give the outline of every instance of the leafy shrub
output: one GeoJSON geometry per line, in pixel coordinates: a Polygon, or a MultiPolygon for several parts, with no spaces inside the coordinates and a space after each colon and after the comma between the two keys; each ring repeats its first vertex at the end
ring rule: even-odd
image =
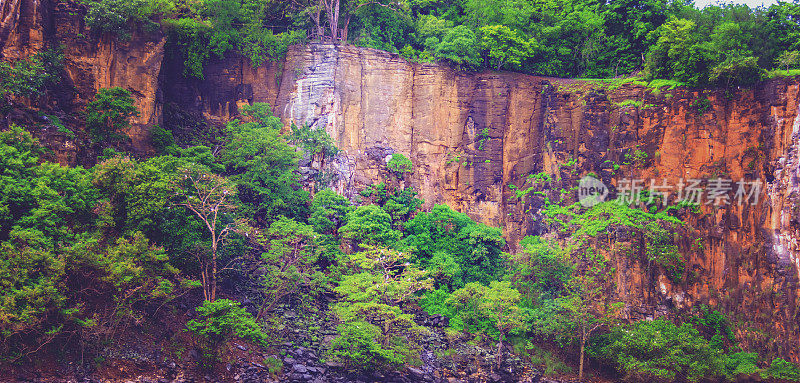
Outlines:
{"type": "Polygon", "coordinates": [[[462,288],[453,292],[450,297],[445,301],[454,318],[451,324],[455,328],[473,332],[479,332],[492,336],[501,342],[510,334],[525,331],[525,325],[523,313],[519,305],[521,294],[510,286],[510,282],[501,282],[493,281],[488,288],[476,282],[469,283],[462,288]]]}
{"type": "Polygon", "coordinates": [[[134,100],[130,91],[119,87],[108,88],[100,89],[96,95],[94,100],[89,103],[86,108],[86,125],[95,140],[102,140],[119,139],[120,135],[118,133],[130,127],[129,117],[138,116],[138,112],[134,104],[134,100]]]}
{"type": "Polygon", "coordinates": [[[726,372],[730,381],[735,381],[739,375],[753,375],[761,370],[757,367],[758,353],[752,353],[738,352],[725,356],[725,364],[726,372]]]}
{"type": "Polygon", "coordinates": [[[309,193],[298,186],[298,176],[294,171],[298,161],[298,153],[286,141],[281,132],[283,125],[278,117],[273,116],[270,106],[264,103],[256,103],[251,106],[244,106],[241,111],[241,118],[229,122],[225,128],[226,140],[221,160],[232,180],[238,183],[238,190],[241,214],[252,218],[260,222],[267,222],[281,215],[291,218],[305,219],[308,213],[309,193]]]}
{"type": "Polygon", "coordinates": [[[429,212],[420,212],[404,224],[404,231],[405,237],[398,246],[413,249],[420,261],[427,262],[435,253],[442,252],[451,255],[460,268],[460,274],[454,274],[450,282],[453,288],[462,287],[464,283],[477,281],[487,285],[492,281],[500,279],[505,271],[502,249],[506,244],[499,229],[476,223],[463,213],[457,213],[445,205],[437,205],[429,212]]]}
{"type": "Polygon", "coordinates": [[[268,338],[256,321],[238,302],[225,299],[220,299],[213,301],[205,301],[196,310],[199,317],[186,323],[187,330],[199,336],[204,341],[206,362],[210,362],[214,360],[219,347],[225,342],[234,338],[240,338],[264,345],[268,345],[268,338]]]}
{"type": "Polygon", "coordinates": [[[31,96],[40,94],[45,86],[58,80],[60,70],[63,57],[59,50],[52,49],[38,53],[27,59],[20,60],[14,63],[4,61],[0,61],[0,98],[4,98],[9,95],[14,96],[31,96]]]}
{"type": "Polygon", "coordinates": [[[311,214],[309,221],[314,227],[316,232],[326,234],[335,233],[339,227],[344,223],[346,215],[351,209],[350,201],[346,198],[329,189],[325,189],[316,194],[312,203],[311,214]]]}
{"type": "Polygon", "coordinates": [[[439,59],[447,60],[461,67],[471,68],[479,66],[482,62],[478,50],[479,44],[475,33],[469,28],[463,25],[459,25],[447,32],[441,42],[435,46],[435,57],[439,59]]]}
{"type": "Polygon", "coordinates": [[[529,303],[535,303],[541,298],[556,298],[564,288],[572,273],[572,266],[564,259],[565,255],[561,252],[559,248],[537,236],[529,236],[521,241],[522,251],[512,256],[514,269],[511,275],[511,280],[516,288],[521,292],[529,303]]]}
{"type": "Polygon", "coordinates": [[[610,335],[610,343],[602,348],[602,354],[624,377],[626,382],[671,382],[684,380],[690,382],[697,382],[704,378],[722,374],[724,370],[724,362],[721,351],[712,348],[696,329],[689,324],[677,326],[667,321],[659,319],[652,321],[640,321],[628,326],[615,328],[610,335]]]}
{"type": "Polygon", "coordinates": [[[350,304],[337,304],[334,310],[344,323],[337,328],[338,337],[331,342],[331,355],[353,368],[370,370],[374,369],[393,368],[405,363],[416,363],[419,359],[419,340],[428,331],[422,327],[416,325],[411,314],[405,314],[397,307],[375,302],[358,302],[350,304]]]}
{"type": "Polygon", "coordinates": [[[770,366],[762,371],[761,376],[764,379],[773,379],[789,381],[800,381],[800,368],[797,366],[781,358],[777,358],[771,361],[770,366]]]}
{"type": "Polygon", "coordinates": [[[377,245],[381,244],[388,245],[393,244],[400,236],[400,232],[391,228],[391,218],[388,213],[381,208],[375,205],[367,205],[365,206],[360,206],[346,215],[346,224],[339,228],[339,232],[342,238],[351,242],[356,247],[363,245],[377,245]]]}
{"type": "Polygon", "coordinates": [[[392,218],[395,224],[399,225],[404,222],[421,207],[424,201],[416,197],[418,192],[412,187],[401,188],[388,186],[383,182],[378,184],[370,185],[360,192],[361,196],[369,198],[373,203],[383,208],[392,218]]]}
{"type": "Polygon", "coordinates": [[[407,173],[414,173],[413,165],[410,159],[400,153],[393,153],[390,159],[387,163],[387,169],[395,174],[400,177],[407,173]]]}
{"type": "Polygon", "coordinates": [[[407,255],[393,250],[382,248],[373,248],[351,255],[347,265],[354,273],[343,277],[335,291],[343,298],[334,307],[334,311],[343,323],[338,329],[339,336],[332,342],[331,355],[341,360],[352,368],[367,369],[379,369],[396,367],[404,363],[414,363],[419,359],[420,337],[428,332],[416,324],[411,314],[406,314],[397,306],[405,306],[417,300],[416,292],[429,289],[431,285],[423,272],[407,262],[407,255]]]}
{"type": "Polygon", "coordinates": [[[319,154],[325,157],[332,157],[336,155],[338,151],[333,140],[323,128],[312,129],[309,125],[305,124],[299,127],[292,122],[291,129],[291,135],[289,139],[292,143],[300,146],[308,155],[313,156],[319,154]]]}
{"type": "Polygon", "coordinates": [[[646,225],[645,235],[646,245],[645,250],[648,260],[652,261],[661,266],[666,270],[666,274],[669,279],[678,284],[682,279],[685,272],[685,262],[677,247],[673,242],[672,233],[662,227],[659,223],[654,221],[646,225]]]}
{"type": "Polygon", "coordinates": [[[399,350],[383,347],[383,335],[379,327],[362,321],[343,323],[337,327],[337,337],[332,341],[330,350],[332,356],[344,362],[351,368],[367,370],[372,370],[398,366],[404,363],[402,343],[396,345],[401,346],[399,350]]]}
{"type": "Polygon", "coordinates": [[[157,151],[163,153],[169,153],[171,154],[177,152],[177,149],[172,132],[158,125],[152,127],[150,132],[152,144],[157,151]]]}
{"type": "Polygon", "coordinates": [[[148,19],[154,15],[172,13],[175,9],[175,4],[168,0],[81,0],[89,7],[84,20],[87,26],[98,33],[112,33],[124,40],[131,38],[131,29],[134,23],[144,24],[152,30],[158,29],[158,25],[148,19]]]}

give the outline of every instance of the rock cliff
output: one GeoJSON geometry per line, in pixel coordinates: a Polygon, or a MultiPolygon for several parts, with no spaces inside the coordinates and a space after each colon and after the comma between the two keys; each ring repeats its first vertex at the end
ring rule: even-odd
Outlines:
{"type": "MultiPolygon", "coordinates": [[[[208,67],[205,84],[173,88],[196,91],[173,98],[166,83],[165,96],[211,121],[221,121],[230,116],[236,103],[268,102],[286,123],[306,124],[327,130],[342,152],[328,168],[338,176],[331,186],[350,197],[365,185],[381,181],[386,156],[397,151],[410,157],[416,168],[408,183],[418,189],[429,207],[442,202],[485,223],[502,227],[513,251],[522,237],[546,231],[535,205],[517,198],[516,190],[527,188],[528,175],[544,172],[561,178],[563,187],[574,187],[580,177],[593,172],[614,190],[621,178],[639,178],[677,185],[680,179],[720,177],[764,181],[763,191],[757,205],[702,206],[701,213],[689,218],[692,241],[683,240],[689,278],[678,284],[638,260],[616,259],[618,293],[631,317],[650,318],[671,309],[685,309],[697,304],[718,304],[737,321],[737,337],[747,346],[765,348],[797,360],[800,338],[798,302],[798,170],[800,83],[795,79],[770,80],[748,89],[655,89],[633,84],[606,86],[595,82],[545,78],[506,72],[461,72],[444,65],[408,62],[397,55],[363,48],[316,45],[291,49],[285,60],[252,70],[243,58],[229,57],[208,67]]],[[[632,241],[617,232],[607,235],[612,241],[632,241]]]]}
{"type": "MultiPolygon", "coordinates": [[[[28,57],[44,49],[53,48],[60,49],[64,56],[64,70],[58,85],[48,90],[45,98],[33,103],[42,110],[55,109],[80,118],[80,112],[99,89],[118,86],[128,89],[135,97],[139,115],[132,118],[131,127],[126,133],[131,139],[131,143],[136,150],[145,151],[149,148],[148,128],[159,123],[162,105],[158,85],[158,79],[164,56],[165,37],[158,31],[150,32],[136,31],[130,39],[122,41],[110,34],[99,36],[93,34],[84,24],[85,7],[76,3],[56,0],[1,0],[0,5],[0,59],[13,60],[28,57]]],[[[87,149],[85,144],[70,141],[69,137],[55,132],[42,132],[56,152],[59,161],[74,164],[78,162],[80,152],[87,149]]]]}
{"type": "MultiPolygon", "coordinates": [[[[416,170],[405,182],[417,189],[428,206],[444,203],[480,221],[502,227],[513,252],[522,237],[547,231],[534,201],[517,198],[516,190],[527,187],[530,174],[545,173],[559,177],[562,187],[573,187],[581,176],[593,173],[614,189],[621,178],[665,179],[673,185],[680,179],[721,177],[764,181],[764,192],[756,205],[702,206],[701,213],[688,218],[692,231],[683,238],[687,270],[695,276],[677,284],[639,260],[617,259],[618,293],[631,317],[653,317],[672,308],[682,309],[705,303],[717,304],[736,321],[737,337],[747,347],[766,349],[800,362],[799,258],[797,240],[800,234],[800,82],[794,78],[765,81],[746,89],[655,89],[632,83],[611,86],[590,82],[539,77],[507,72],[461,72],[446,65],[409,62],[397,55],[351,46],[314,45],[291,48],[286,58],[254,69],[247,60],[234,54],[212,60],[206,67],[203,80],[183,78],[181,61],[164,54],[163,34],[137,32],[129,42],[121,42],[111,36],[91,36],[82,23],[82,7],[52,0],[1,0],[0,5],[0,49],[4,58],[24,57],[49,45],[61,43],[65,46],[65,73],[61,86],[46,99],[68,112],[78,112],[99,87],[123,86],[134,93],[140,113],[129,133],[135,149],[148,151],[148,127],[161,123],[181,134],[229,119],[241,103],[268,102],[283,121],[326,129],[342,152],[324,168],[336,175],[330,186],[352,198],[366,185],[382,180],[386,156],[398,152],[411,158],[416,170]],[[703,246],[690,246],[698,238],[703,246]]],[[[74,163],[80,145],[64,141],[58,159],[74,163]]],[[[632,241],[619,233],[608,233],[608,241],[632,241]]]]}

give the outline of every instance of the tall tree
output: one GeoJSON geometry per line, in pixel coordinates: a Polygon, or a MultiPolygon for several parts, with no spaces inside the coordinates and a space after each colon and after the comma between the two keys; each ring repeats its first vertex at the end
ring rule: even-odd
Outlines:
{"type": "Polygon", "coordinates": [[[178,176],[173,185],[178,200],[176,204],[189,210],[204,224],[211,238],[211,244],[210,255],[206,256],[198,254],[198,259],[201,266],[201,279],[205,300],[214,301],[216,297],[217,277],[220,267],[218,266],[220,249],[224,246],[227,239],[237,228],[236,223],[225,220],[224,214],[236,208],[229,202],[235,196],[235,187],[225,178],[207,171],[198,167],[188,167],[180,170],[178,176]]]}

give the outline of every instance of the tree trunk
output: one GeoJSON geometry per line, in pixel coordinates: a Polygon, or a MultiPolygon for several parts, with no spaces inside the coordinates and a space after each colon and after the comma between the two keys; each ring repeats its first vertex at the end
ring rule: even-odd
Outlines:
{"type": "Polygon", "coordinates": [[[584,360],[585,345],[586,337],[582,335],[581,339],[580,350],[579,371],[579,378],[578,376],[579,381],[583,381],[584,360]]]}
{"type": "Polygon", "coordinates": [[[499,369],[502,356],[502,355],[503,336],[501,333],[500,341],[498,342],[498,346],[496,360],[496,369],[500,370],[499,369]]]}
{"type": "Polygon", "coordinates": [[[216,278],[217,271],[217,267],[216,256],[212,265],[211,286],[211,301],[215,301],[217,283],[216,278]]]}

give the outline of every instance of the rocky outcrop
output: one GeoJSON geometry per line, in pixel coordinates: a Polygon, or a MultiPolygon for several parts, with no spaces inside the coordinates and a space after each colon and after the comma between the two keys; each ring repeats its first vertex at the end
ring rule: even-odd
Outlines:
{"type": "Polygon", "coordinates": [[[209,66],[203,84],[188,98],[209,121],[222,121],[233,113],[233,105],[245,102],[268,102],[286,123],[306,124],[327,130],[342,152],[328,168],[338,176],[330,186],[350,197],[366,185],[381,181],[387,155],[399,151],[413,160],[415,171],[409,180],[429,206],[442,202],[483,222],[503,228],[512,250],[522,237],[546,231],[532,202],[517,198],[516,191],[530,186],[527,176],[543,172],[560,179],[562,187],[574,187],[581,176],[594,172],[614,191],[622,178],[639,178],[677,185],[680,179],[724,177],[731,179],[762,180],[764,190],[757,204],[703,205],[702,213],[688,218],[692,231],[683,239],[688,273],[680,282],[671,282],[663,272],[653,274],[643,262],[618,259],[618,293],[631,317],[647,318],[701,304],[720,305],[736,322],[737,336],[746,346],[766,349],[799,360],[798,297],[799,261],[796,241],[798,224],[798,145],[800,85],[796,79],[769,80],[747,89],[715,90],[655,88],[633,84],[605,85],[601,83],[538,77],[506,72],[461,72],[444,65],[409,62],[394,54],[361,48],[315,45],[292,48],[284,61],[253,70],[241,59],[230,57],[209,66]]]}
{"type": "MultiPolygon", "coordinates": [[[[127,43],[110,36],[92,36],[83,24],[83,8],[73,3],[50,0],[1,0],[0,5],[0,51],[4,60],[26,57],[49,45],[65,45],[65,73],[60,87],[47,97],[48,104],[75,116],[98,89],[113,86],[127,87],[136,97],[140,115],[128,133],[136,150],[149,151],[147,129],[163,120],[164,125],[183,135],[209,124],[219,125],[235,114],[241,103],[268,102],[283,121],[326,129],[342,152],[325,166],[335,177],[330,186],[350,197],[366,185],[383,180],[385,160],[391,153],[402,153],[411,158],[416,170],[406,181],[420,192],[428,207],[442,202],[483,222],[503,228],[512,252],[522,237],[546,231],[536,205],[529,200],[517,198],[516,191],[529,186],[528,175],[544,173],[558,177],[563,187],[573,187],[579,177],[593,172],[614,190],[622,178],[665,179],[674,186],[680,179],[720,177],[764,181],[764,192],[757,205],[702,206],[702,213],[689,218],[693,230],[686,238],[699,239],[704,246],[684,246],[688,272],[694,281],[672,282],[662,273],[652,273],[642,262],[618,261],[618,294],[626,303],[631,316],[652,317],[670,308],[682,309],[704,303],[718,304],[737,321],[737,337],[748,347],[769,350],[800,362],[798,229],[800,109],[800,84],[795,78],[764,81],[751,88],[734,90],[656,89],[634,84],[603,85],[591,82],[538,77],[508,72],[461,72],[446,65],[410,62],[394,54],[349,46],[315,45],[291,48],[286,58],[254,69],[247,60],[234,54],[208,62],[202,80],[184,78],[179,57],[165,57],[162,33],[137,31],[127,43]]],[[[59,159],[74,163],[66,154],[59,159]]]]}
{"type": "MultiPolygon", "coordinates": [[[[121,40],[112,35],[95,36],[84,24],[85,7],[73,2],[50,0],[3,0],[0,4],[0,58],[7,60],[24,59],[44,49],[52,48],[61,49],[64,56],[64,70],[58,85],[48,90],[47,98],[31,105],[35,108],[45,110],[58,110],[77,116],[100,88],[121,87],[132,92],[139,115],[131,119],[132,126],[126,134],[130,137],[134,150],[147,151],[149,147],[149,127],[160,123],[162,98],[159,92],[158,81],[164,55],[165,39],[160,31],[148,32],[136,29],[129,40],[121,40]]],[[[77,163],[82,144],[62,140],[61,144],[74,149],[61,151],[65,154],[57,157],[63,162],[77,163]]]]}

